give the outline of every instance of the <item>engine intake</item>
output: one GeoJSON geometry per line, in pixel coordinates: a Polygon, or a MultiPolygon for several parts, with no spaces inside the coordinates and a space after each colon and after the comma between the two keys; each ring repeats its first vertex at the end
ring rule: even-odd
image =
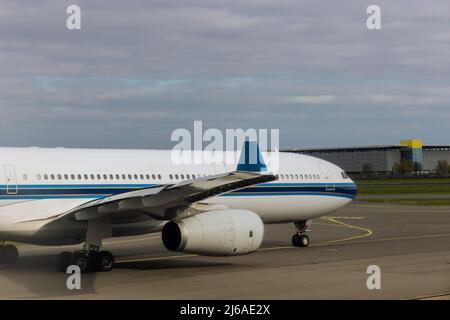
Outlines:
{"type": "Polygon", "coordinates": [[[171,221],[165,224],[162,231],[162,240],[164,245],[168,250],[212,256],[226,256],[247,254],[256,251],[260,246],[262,242],[264,231],[264,226],[260,217],[255,213],[251,211],[239,209],[230,209],[226,210],[216,210],[198,214],[180,221],[171,221]]]}

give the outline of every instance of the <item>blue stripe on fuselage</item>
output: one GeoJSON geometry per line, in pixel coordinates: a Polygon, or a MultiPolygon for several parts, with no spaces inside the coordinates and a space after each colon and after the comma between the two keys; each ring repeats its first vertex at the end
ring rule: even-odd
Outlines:
{"type": "MultiPolygon", "coordinates": [[[[17,194],[10,193],[16,189],[10,186],[9,193],[6,185],[0,185],[0,200],[11,199],[52,199],[71,198],[99,198],[144,188],[158,186],[155,184],[81,184],[67,185],[49,184],[47,185],[18,185],[17,194]]],[[[320,195],[353,198],[356,194],[356,185],[352,183],[337,183],[333,184],[317,183],[264,183],[233,191],[222,196],[265,196],[274,195],[278,196],[287,195],[320,195]],[[329,187],[334,185],[334,189],[329,187]]]]}

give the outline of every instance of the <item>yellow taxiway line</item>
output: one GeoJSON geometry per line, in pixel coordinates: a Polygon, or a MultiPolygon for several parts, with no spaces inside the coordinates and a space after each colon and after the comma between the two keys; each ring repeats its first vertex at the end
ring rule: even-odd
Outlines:
{"type": "Polygon", "coordinates": [[[360,238],[371,236],[374,232],[368,228],[361,227],[342,222],[343,221],[335,220],[337,219],[359,219],[364,217],[328,217],[326,216],[321,218],[321,220],[333,222],[340,225],[347,227],[351,229],[355,229],[360,230],[366,232],[363,234],[354,236],[346,238],[333,240],[325,241],[320,244],[326,244],[340,242],[347,241],[360,238]]]}

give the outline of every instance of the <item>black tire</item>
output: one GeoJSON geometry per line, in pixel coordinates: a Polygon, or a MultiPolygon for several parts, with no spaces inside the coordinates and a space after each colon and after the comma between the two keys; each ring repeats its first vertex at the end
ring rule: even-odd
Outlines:
{"type": "Polygon", "coordinates": [[[80,269],[81,272],[84,273],[88,272],[90,267],[90,260],[88,255],[83,253],[73,253],[70,258],[69,261],[69,265],[77,265],[80,269]]]}
{"type": "Polygon", "coordinates": [[[70,264],[70,260],[72,256],[72,253],[70,252],[62,252],[57,256],[56,267],[58,272],[66,272],[68,267],[70,264]]]}
{"type": "Polygon", "coordinates": [[[292,245],[295,247],[299,247],[300,245],[300,236],[298,234],[294,234],[292,238],[292,245]]]}
{"type": "Polygon", "coordinates": [[[299,241],[299,246],[301,247],[305,247],[309,246],[310,241],[308,236],[306,234],[302,234],[301,236],[300,234],[299,241]]]}
{"type": "Polygon", "coordinates": [[[7,264],[14,263],[18,260],[19,254],[18,249],[13,245],[5,245],[1,247],[1,254],[0,252],[1,258],[1,262],[7,264]]]}
{"type": "Polygon", "coordinates": [[[102,251],[97,254],[96,261],[96,267],[97,271],[104,272],[108,272],[112,270],[114,263],[114,256],[108,251],[102,251]]]}

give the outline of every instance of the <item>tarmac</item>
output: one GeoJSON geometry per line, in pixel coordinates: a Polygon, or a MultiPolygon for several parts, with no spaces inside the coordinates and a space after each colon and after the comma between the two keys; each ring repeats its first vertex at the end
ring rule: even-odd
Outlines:
{"type": "Polygon", "coordinates": [[[207,257],[168,251],[163,247],[159,233],[134,237],[106,239],[105,249],[115,253],[116,265],[112,272],[81,274],[81,290],[69,290],[66,284],[69,274],[55,272],[55,255],[61,251],[74,250],[80,246],[59,247],[19,246],[21,258],[16,264],[0,266],[0,299],[450,299],[450,207],[444,206],[427,207],[384,204],[355,201],[350,205],[332,214],[314,220],[310,233],[311,245],[306,248],[295,248],[291,246],[291,237],[295,230],[293,224],[267,225],[263,245],[258,251],[249,255],[230,257],[207,257]],[[368,267],[374,265],[380,268],[380,289],[368,289],[367,281],[371,274],[367,273],[368,267]]]}

